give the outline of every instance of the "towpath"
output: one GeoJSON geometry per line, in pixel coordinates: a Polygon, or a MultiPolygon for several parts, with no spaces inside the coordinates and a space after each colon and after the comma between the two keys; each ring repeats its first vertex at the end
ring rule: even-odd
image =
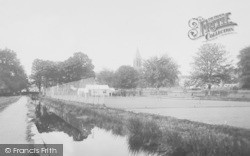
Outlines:
{"type": "Polygon", "coordinates": [[[29,143],[26,141],[27,123],[27,115],[28,111],[27,106],[28,98],[26,97],[21,97],[18,101],[10,105],[4,110],[0,113],[0,144],[24,144],[29,143]]]}

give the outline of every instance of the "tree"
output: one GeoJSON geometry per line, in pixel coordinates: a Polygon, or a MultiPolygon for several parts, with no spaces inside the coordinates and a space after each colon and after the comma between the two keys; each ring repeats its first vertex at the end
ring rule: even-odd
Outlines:
{"type": "Polygon", "coordinates": [[[87,55],[83,53],[79,52],[75,53],[74,53],[73,57],[71,57],[62,63],[62,70],[61,72],[64,78],[64,80],[63,80],[65,83],[75,81],[82,79],[93,77],[95,76],[95,72],[93,71],[94,67],[94,66],[92,63],[91,59],[89,59],[87,55]]]}
{"type": "Polygon", "coordinates": [[[114,72],[110,70],[105,69],[103,70],[99,73],[97,75],[97,80],[99,83],[108,85],[112,87],[114,87],[115,75],[115,73],[114,72]]]}
{"type": "Polygon", "coordinates": [[[138,80],[138,74],[136,70],[132,67],[130,66],[126,66],[124,65],[120,67],[119,68],[115,73],[115,86],[118,88],[127,89],[136,88],[138,80]]]}
{"type": "Polygon", "coordinates": [[[31,77],[36,85],[39,89],[40,91],[42,86],[47,87],[53,86],[57,84],[68,83],[68,82],[77,81],[81,79],[92,77],[96,76],[95,75],[94,70],[93,72],[94,67],[91,61],[86,54],[84,54],[80,52],[76,53],[74,53],[73,57],[71,57],[66,60],[62,62],[53,62],[53,61],[37,59],[33,61],[32,68],[32,73],[31,77]]]}
{"type": "Polygon", "coordinates": [[[137,70],[139,77],[138,83],[137,87],[140,88],[146,88],[147,86],[147,82],[144,76],[144,74],[142,68],[139,70],[137,70]]]}
{"type": "Polygon", "coordinates": [[[178,69],[178,65],[169,57],[166,54],[165,56],[159,57],[153,57],[145,61],[143,65],[143,74],[148,86],[153,87],[159,88],[162,87],[170,87],[175,85],[178,78],[178,73],[179,73],[178,69]]]}
{"type": "Polygon", "coordinates": [[[243,89],[250,89],[250,46],[248,47],[247,47],[241,50],[239,55],[238,56],[239,60],[238,65],[239,70],[240,78],[241,85],[243,89]]]}
{"type": "Polygon", "coordinates": [[[205,44],[201,46],[201,47],[194,58],[193,68],[193,72],[191,74],[191,78],[194,83],[195,84],[200,86],[205,85],[207,85],[209,90],[213,84],[227,83],[231,81],[232,77],[231,78],[232,73],[234,70],[232,66],[230,61],[228,61],[228,54],[227,52],[222,45],[214,43],[215,44],[205,44]]]}
{"type": "Polygon", "coordinates": [[[37,59],[33,61],[32,68],[32,73],[31,77],[36,85],[39,89],[40,92],[42,86],[43,86],[47,87],[52,86],[57,84],[59,80],[59,76],[58,63],[56,63],[52,61],[37,59]]]}
{"type": "Polygon", "coordinates": [[[0,79],[3,84],[7,87],[6,90],[10,93],[19,92],[24,89],[27,89],[28,87],[28,83],[27,76],[24,70],[16,56],[16,54],[14,51],[7,49],[3,49],[5,50],[0,50],[0,79]]]}

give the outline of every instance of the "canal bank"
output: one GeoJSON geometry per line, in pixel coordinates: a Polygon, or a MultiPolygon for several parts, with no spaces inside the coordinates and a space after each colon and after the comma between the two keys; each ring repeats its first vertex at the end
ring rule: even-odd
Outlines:
{"type": "MultiPolygon", "coordinates": [[[[108,130],[102,127],[99,127],[91,122],[83,118],[79,119],[70,113],[67,112],[68,108],[59,109],[55,109],[55,107],[52,107],[43,103],[38,103],[32,102],[29,104],[36,107],[33,113],[35,115],[33,119],[34,126],[31,129],[32,139],[34,143],[38,143],[49,144],[63,144],[63,156],[79,155],[83,155],[100,156],[100,155],[107,156],[114,156],[118,155],[123,156],[146,156],[155,156],[159,154],[141,150],[134,151],[133,148],[134,145],[129,144],[128,139],[129,139],[126,135],[122,135],[116,134],[110,129],[108,130]]],[[[112,125],[112,123],[109,124],[112,125]]]]}
{"type": "MultiPolygon", "coordinates": [[[[175,118],[142,113],[137,114],[135,113],[117,109],[109,108],[102,105],[94,105],[44,98],[41,103],[58,116],[72,116],[76,119],[70,121],[70,117],[64,117],[64,121],[71,124],[76,122],[81,126],[76,129],[87,131],[90,130],[90,134],[86,138],[89,138],[93,132],[95,135],[95,128],[103,129],[117,136],[126,137],[128,149],[134,153],[141,151],[148,153],[162,155],[184,155],[188,154],[195,155],[250,155],[250,130],[226,126],[219,126],[206,124],[197,122],[193,122],[186,120],[179,120],[175,118]]],[[[76,128],[78,126],[72,126],[76,128]]]]}

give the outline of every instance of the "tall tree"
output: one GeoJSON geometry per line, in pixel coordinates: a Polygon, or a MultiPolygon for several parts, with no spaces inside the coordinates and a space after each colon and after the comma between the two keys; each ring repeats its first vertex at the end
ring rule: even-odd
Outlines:
{"type": "Polygon", "coordinates": [[[138,73],[133,67],[124,65],[120,67],[119,67],[117,71],[115,73],[115,85],[117,88],[128,89],[135,88],[137,85],[138,80],[139,76],[138,73]]]}
{"type": "Polygon", "coordinates": [[[148,86],[153,87],[159,88],[162,87],[170,87],[175,85],[177,80],[178,80],[178,75],[179,71],[178,70],[178,66],[171,58],[166,55],[165,56],[159,57],[153,57],[145,61],[143,65],[143,71],[144,77],[148,85],[148,86]]]}
{"type": "Polygon", "coordinates": [[[205,44],[201,46],[201,47],[196,54],[195,58],[194,56],[193,70],[191,78],[192,79],[194,84],[199,85],[207,85],[209,90],[213,84],[225,83],[230,82],[232,78],[231,75],[233,74],[231,74],[234,70],[232,66],[230,61],[228,59],[228,53],[224,48],[222,45],[214,43],[215,44],[205,44]]]}
{"type": "Polygon", "coordinates": [[[62,67],[62,71],[64,79],[64,82],[70,82],[75,81],[86,78],[93,77],[95,76],[95,72],[93,71],[94,67],[91,60],[86,54],[79,52],[75,53],[74,53],[73,57],[71,57],[65,61],[63,62],[62,67]]]}
{"type": "Polygon", "coordinates": [[[33,61],[32,67],[32,71],[31,80],[32,78],[34,82],[32,83],[35,83],[39,89],[40,91],[42,86],[43,86],[47,87],[55,85],[58,83],[58,78],[59,74],[58,67],[58,63],[56,63],[52,61],[37,59],[33,61]]]}
{"type": "Polygon", "coordinates": [[[94,67],[91,61],[86,54],[84,54],[80,52],[76,53],[74,53],[73,57],[71,57],[66,60],[62,62],[56,62],[45,60],[37,59],[33,61],[32,68],[32,73],[31,77],[36,85],[39,89],[40,91],[42,86],[47,87],[53,86],[57,84],[67,83],[70,82],[75,81],[86,78],[93,77],[95,76],[94,70],[93,72],[94,67]]]}
{"type": "Polygon", "coordinates": [[[238,56],[239,60],[238,65],[239,69],[240,79],[241,85],[243,89],[250,89],[250,46],[248,47],[247,47],[241,50],[239,55],[238,56]]]}
{"type": "Polygon", "coordinates": [[[24,89],[27,89],[28,87],[28,83],[27,76],[24,70],[16,56],[16,54],[14,51],[7,49],[3,49],[5,50],[0,50],[0,79],[2,83],[4,83],[7,88],[8,92],[19,92],[24,89]]]}
{"type": "Polygon", "coordinates": [[[137,87],[140,88],[146,88],[147,86],[147,82],[144,75],[143,68],[139,69],[141,70],[137,70],[139,76],[138,85],[137,87]]]}
{"type": "Polygon", "coordinates": [[[109,86],[114,87],[115,75],[115,73],[114,72],[110,70],[105,69],[103,70],[97,74],[97,80],[99,83],[109,85],[109,86]]]}

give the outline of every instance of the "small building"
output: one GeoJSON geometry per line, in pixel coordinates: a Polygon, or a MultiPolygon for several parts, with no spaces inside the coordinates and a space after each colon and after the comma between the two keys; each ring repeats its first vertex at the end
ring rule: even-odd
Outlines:
{"type": "Polygon", "coordinates": [[[78,96],[82,96],[87,97],[92,96],[90,97],[101,96],[112,96],[113,92],[114,94],[115,89],[113,88],[111,88],[107,85],[99,85],[93,84],[95,85],[86,85],[85,88],[78,88],[77,92],[78,96]]]}
{"type": "Polygon", "coordinates": [[[90,96],[111,96],[112,94],[115,90],[112,88],[111,88],[107,85],[86,85],[85,90],[87,90],[90,96]]]}

